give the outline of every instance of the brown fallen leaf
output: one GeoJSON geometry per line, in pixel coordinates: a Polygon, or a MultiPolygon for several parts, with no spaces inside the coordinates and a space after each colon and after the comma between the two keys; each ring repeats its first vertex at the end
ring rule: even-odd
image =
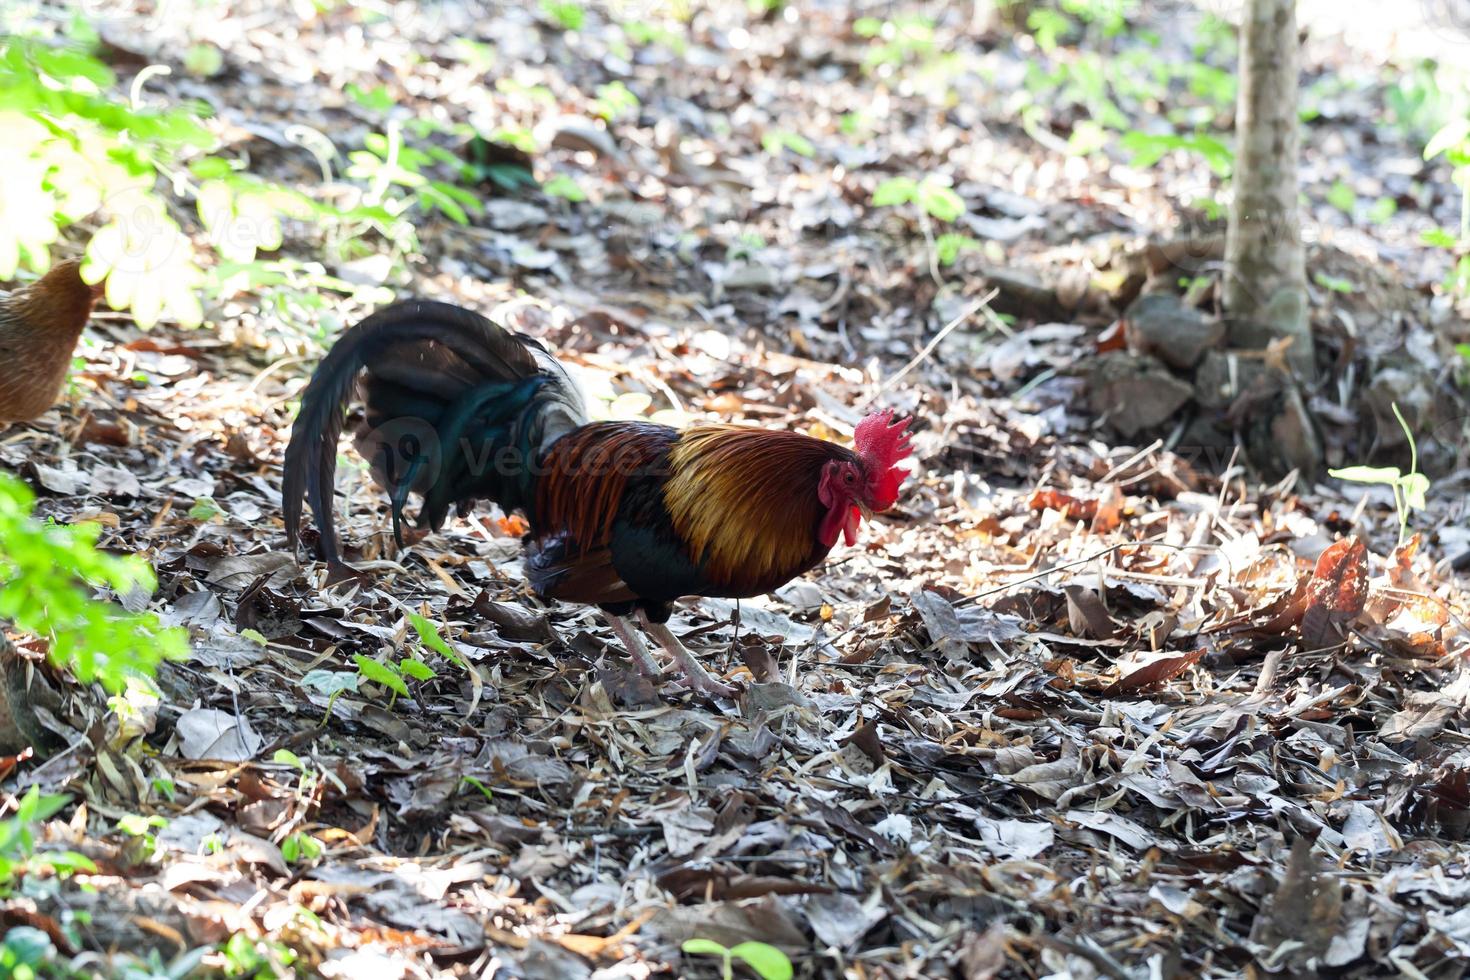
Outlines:
{"type": "Polygon", "coordinates": [[[1133,665],[1116,681],[1102,691],[1105,696],[1144,691],[1155,687],[1178,676],[1201,659],[1206,651],[1202,648],[1190,652],[1153,655],[1147,661],[1133,665]]]}
{"type": "Polygon", "coordinates": [[[1064,587],[1068,612],[1068,623],[1073,634],[1090,639],[1112,639],[1116,634],[1116,627],[1097,592],[1082,585],[1072,584],[1064,587]]]}
{"type": "Polygon", "coordinates": [[[1273,948],[1288,942],[1300,943],[1299,947],[1289,953],[1287,962],[1299,967],[1312,957],[1325,951],[1339,929],[1342,904],[1342,889],[1338,878],[1319,871],[1320,859],[1313,854],[1311,841],[1299,836],[1294,843],[1276,891],[1257,915],[1251,931],[1251,939],[1273,948]]]}
{"type": "Polygon", "coordinates": [[[1307,590],[1307,602],[1301,621],[1302,647],[1309,650],[1323,649],[1343,643],[1345,627],[1362,612],[1367,600],[1367,548],[1359,538],[1351,537],[1334,543],[1318,559],[1315,571],[1307,590]]]}

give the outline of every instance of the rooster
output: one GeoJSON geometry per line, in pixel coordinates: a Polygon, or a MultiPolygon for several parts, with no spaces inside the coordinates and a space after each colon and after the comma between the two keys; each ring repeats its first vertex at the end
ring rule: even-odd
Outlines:
{"type": "Polygon", "coordinates": [[[360,392],[366,409],[355,443],[389,497],[394,532],[401,548],[403,509],[411,492],[423,498],[416,520],[421,528],[439,529],[453,506],[463,515],[482,498],[525,515],[530,529],[523,539],[527,580],[539,597],[598,605],[639,670],[657,678],[660,670],[632,625],[635,615],[698,691],[729,696],[733,690],[708,673],[667,626],[674,600],[688,596],[740,598],[768,593],[821,562],[840,538],[853,545],[861,519],[892,507],[908,471],[896,464],[911,453],[907,424],[887,412],[869,415],[855,428],[854,449],[795,433],[704,422],[681,430],[642,421],[588,422],[579,389],[550,351],[536,340],[501,328],[473,311],[440,302],[407,301],[377,312],[346,332],[326,355],[305,390],[285,458],[283,505],[288,541],[298,544],[304,497],[316,515],[323,559],[341,563],[332,505],[337,449],[348,403],[360,392]]]}
{"type": "Polygon", "coordinates": [[[80,277],[80,262],[72,260],[59,263],[40,279],[8,294],[0,293],[0,423],[32,421],[47,411],[57,400],[65,382],[75,348],[103,286],[86,284],[80,277]]]}

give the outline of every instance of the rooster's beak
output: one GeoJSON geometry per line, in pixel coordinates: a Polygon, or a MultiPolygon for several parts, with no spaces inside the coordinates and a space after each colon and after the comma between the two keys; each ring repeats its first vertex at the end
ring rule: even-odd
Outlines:
{"type": "Polygon", "coordinates": [[[856,505],[859,509],[861,514],[864,519],[870,522],[874,519],[875,513],[870,507],[861,501],[857,501],[856,505]]]}

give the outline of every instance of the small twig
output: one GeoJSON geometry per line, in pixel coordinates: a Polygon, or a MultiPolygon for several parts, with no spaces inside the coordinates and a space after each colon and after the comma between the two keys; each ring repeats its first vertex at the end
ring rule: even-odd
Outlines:
{"type": "Polygon", "coordinates": [[[1098,482],[1104,484],[1110,483],[1122,473],[1157,450],[1161,448],[1163,444],[1162,440],[1156,439],[1153,443],[1140,450],[1123,462],[1111,468],[1098,482]]]}
{"type": "MultiPolygon", "coordinates": [[[[1127,541],[1116,544],[1086,557],[1050,567],[1039,572],[988,590],[956,600],[952,605],[959,607],[974,603],[1014,587],[1042,579],[1056,572],[1086,565],[1112,554],[1121,549],[1130,547],[1149,548],[1161,548],[1178,551],[1219,551],[1218,545],[1176,545],[1153,541],[1127,541]]],[[[1141,575],[1146,573],[1127,573],[1131,577],[1141,575]]],[[[1110,572],[1126,572],[1119,569],[1109,569],[1110,572]]],[[[1175,583],[1170,584],[1188,584],[1184,582],[1175,583]]]]}
{"type": "Polygon", "coordinates": [[[930,356],[943,340],[963,323],[970,319],[975,313],[988,307],[988,303],[999,294],[998,288],[991,291],[944,326],[938,334],[913,358],[898,371],[881,384],[877,390],[864,401],[863,406],[870,404],[880,395],[890,388],[910,371],[930,356]]]}

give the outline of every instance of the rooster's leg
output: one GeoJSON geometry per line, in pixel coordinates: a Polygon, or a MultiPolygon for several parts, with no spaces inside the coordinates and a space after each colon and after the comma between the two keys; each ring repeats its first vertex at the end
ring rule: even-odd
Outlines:
{"type": "Polygon", "coordinates": [[[706,670],[696,657],[664,623],[652,623],[640,611],[640,617],[647,632],[674,660],[691,688],[707,694],[734,698],[737,693],[736,689],[722,682],[706,670]]]}
{"type": "Polygon", "coordinates": [[[661,670],[652,657],[645,643],[627,619],[608,613],[603,613],[612,629],[624,646],[637,669],[655,680],[661,676],[661,670]]]}

